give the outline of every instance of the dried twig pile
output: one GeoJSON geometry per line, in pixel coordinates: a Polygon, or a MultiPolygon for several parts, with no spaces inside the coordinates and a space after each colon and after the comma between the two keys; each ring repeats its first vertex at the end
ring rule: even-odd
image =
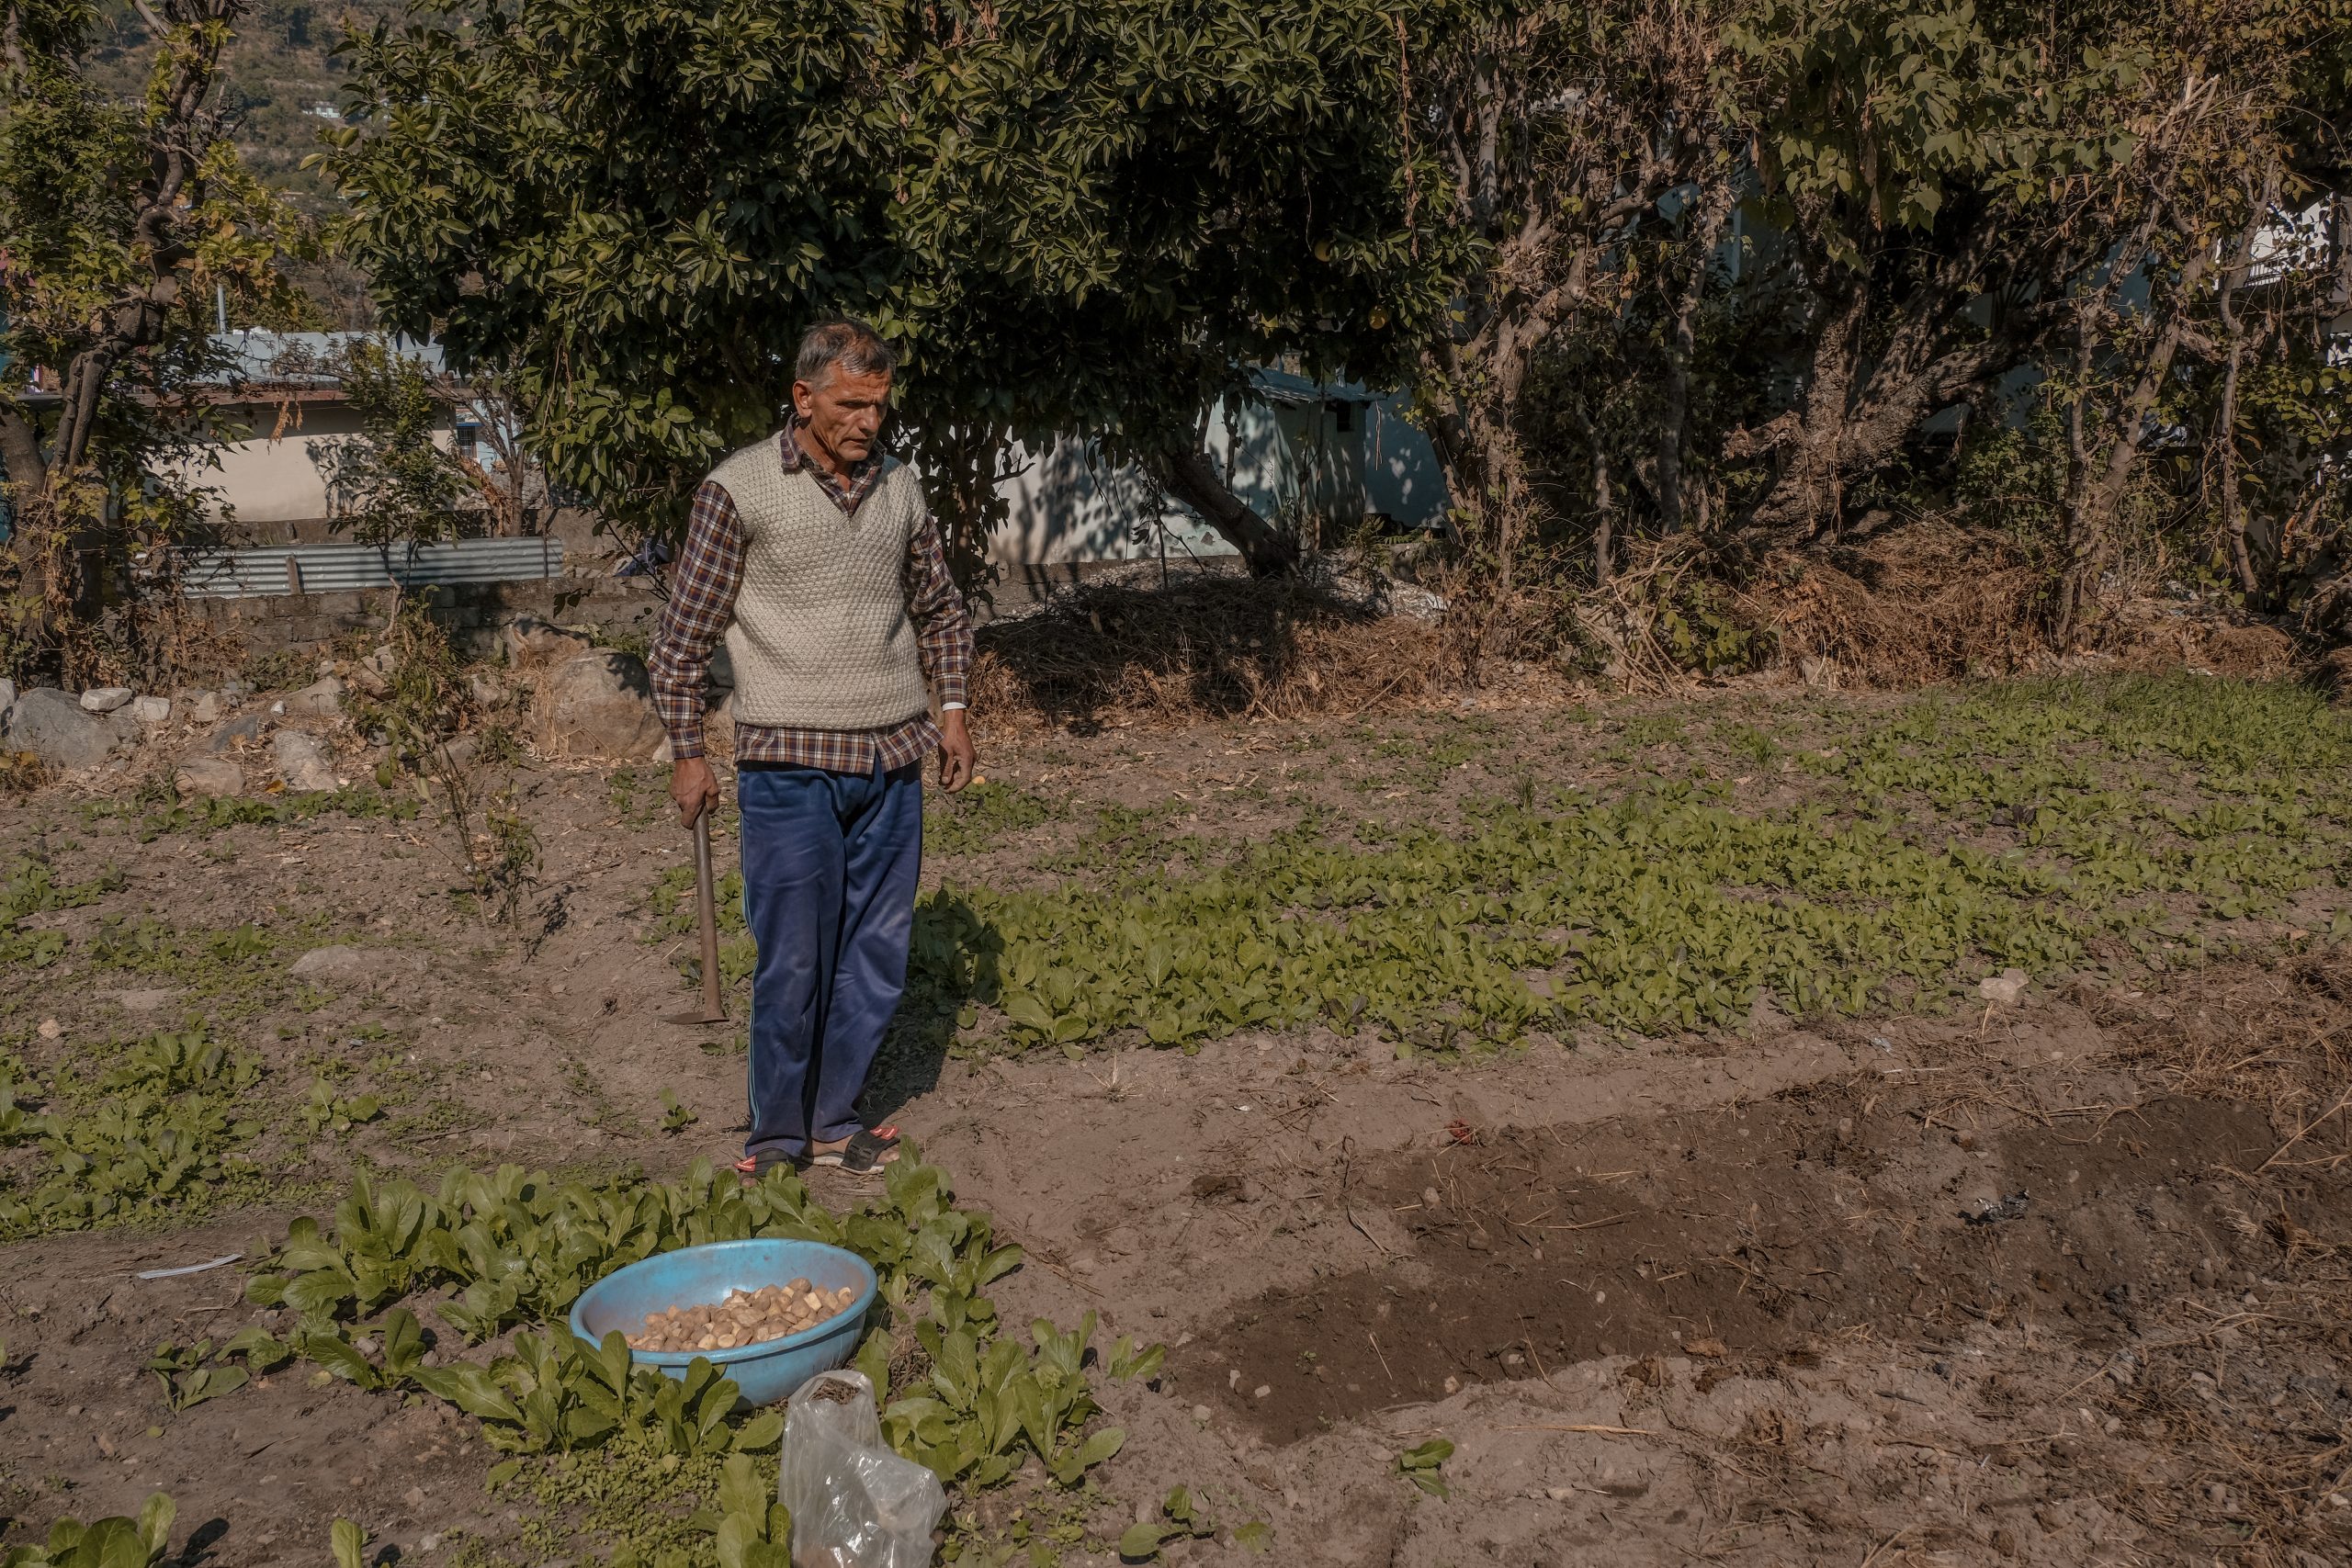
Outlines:
{"type": "Polygon", "coordinates": [[[1159,589],[1090,585],[1071,591],[1035,615],[982,627],[973,684],[973,705],[992,722],[1018,727],[1097,724],[1111,716],[1170,724],[1238,717],[1287,719],[1325,713],[1351,714],[1380,701],[1408,701],[1426,694],[1437,681],[1438,649],[1434,629],[1295,581],[1206,579],[1159,589]]]}

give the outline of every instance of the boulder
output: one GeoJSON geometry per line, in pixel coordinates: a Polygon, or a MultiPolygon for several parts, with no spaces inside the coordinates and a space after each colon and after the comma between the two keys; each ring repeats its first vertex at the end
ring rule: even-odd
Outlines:
{"type": "Polygon", "coordinates": [[[311,793],[332,791],[339,787],[339,780],[317,740],[300,731],[287,729],[278,731],[273,741],[273,754],[277,768],[289,793],[311,793]]]}
{"type": "Polygon", "coordinates": [[[341,680],[329,674],[284,699],[283,709],[288,717],[330,717],[340,716],[345,685],[341,680]]]}
{"type": "Polygon", "coordinates": [[[171,716],[172,705],[170,699],[161,696],[146,695],[134,698],[130,709],[135,720],[144,727],[152,728],[167,722],[171,716]]]}
{"type": "Polygon", "coordinates": [[[593,644],[588,637],[530,615],[518,615],[501,627],[501,644],[510,667],[520,669],[559,664],[590,652],[593,644]]]}
{"type": "Polygon", "coordinates": [[[80,705],[93,714],[110,714],[123,707],[133,700],[134,694],[131,688],[119,686],[86,689],[80,696],[80,705]]]}
{"type": "Polygon", "coordinates": [[[95,767],[136,733],[135,723],[86,710],[75,697],[56,688],[39,688],[23,694],[10,708],[6,737],[10,750],[32,752],[49,766],[67,770],[95,767]]]}
{"type": "Polygon", "coordinates": [[[12,680],[0,679],[0,729],[4,729],[8,713],[14,705],[17,694],[15,683],[12,680]]]}
{"type": "Polygon", "coordinates": [[[650,760],[666,742],[666,733],[653,705],[645,665],[633,655],[607,649],[577,655],[553,666],[537,684],[534,721],[534,742],[543,755],[640,761],[650,760]]]}
{"type": "Polygon", "coordinates": [[[234,795],[243,793],[244,782],[243,770],[236,762],[224,757],[196,757],[183,761],[175,773],[175,787],[182,798],[198,798],[234,795]]]}

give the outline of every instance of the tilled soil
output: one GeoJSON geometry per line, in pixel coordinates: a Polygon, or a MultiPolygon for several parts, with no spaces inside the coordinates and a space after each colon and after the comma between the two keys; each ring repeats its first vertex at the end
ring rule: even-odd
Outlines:
{"type": "MultiPolygon", "coordinates": [[[[1077,1505],[1019,1488],[968,1500],[984,1543],[1027,1557],[1015,1508],[1080,1510],[1088,1544],[1057,1548],[1064,1563],[1108,1563],[1107,1543],[1181,1483],[1220,1527],[1171,1561],[1250,1562],[1234,1528],[1268,1525],[1273,1561],[1311,1564],[2198,1562],[2333,1564],[2352,1550],[2352,1114],[2332,1114],[2323,1059],[2352,1021],[2345,965],[2245,963],[1957,1018],[1796,1025],[1764,1013],[1742,1034],[1549,1044],[1456,1063],[1401,1059],[1371,1037],[1244,1032],[1191,1055],[1132,1048],[948,1060],[898,1043],[873,1107],[905,1128],[1029,1260],[991,1290],[1008,1323],[1041,1314],[1171,1347],[1156,1385],[1096,1381],[1128,1443],[1077,1505]],[[1457,1445],[1433,1497],[1398,1472],[1398,1454],[1437,1436],[1457,1445]]],[[[644,893],[680,842],[643,799],[590,773],[530,771],[519,784],[547,853],[532,916],[519,934],[448,913],[447,867],[423,825],[332,822],[140,842],[107,822],[74,824],[45,799],[0,807],[9,831],[47,847],[65,878],[121,863],[129,885],[105,905],[44,918],[85,942],[101,919],[160,918],[185,928],[307,920],[297,945],[195,981],[62,969],[5,998],[11,1048],[39,1062],[207,1012],[298,1092],[319,1061],[400,1085],[388,1116],[341,1137],[276,1126],[269,1144],[314,1190],[281,1206],[158,1229],[53,1236],[0,1250],[0,1511],[28,1534],[57,1516],[124,1513],[162,1486],[209,1568],[324,1560],[327,1522],[352,1517],[401,1564],[563,1562],[584,1552],[481,1486],[492,1460],[469,1421],[432,1402],[364,1393],[300,1365],[175,1416],[142,1368],[153,1348],[273,1320],[243,1303],[241,1267],[145,1282],[135,1272],[261,1250],[296,1211],[322,1212],[357,1157],[428,1179],[452,1162],[672,1171],[734,1152],[742,1084],[732,1032],[662,1025],[684,995],[673,942],[649,942],[644,893]],[[306,944],[356,947],[341,971],[297,980],[288,967],[306,944]],[[664,1134],[657,1095],[666,1087],[701,1121],[664,1134]]],[[[996,749],[990,765],[1119,802],[1225,787],[1241,733],[1166,739],[1150,762],[1114,737],[996,749]]],[[[818,1195],[846,1207],[861,1190],[817,1173],[818,1195]]]]}
{"type": "MultiPolygon", "coordinates": [[[[1411,1248],[1382,1266],[1262,1293],[1187,1352],[1186,1368],[1213,1384],[1227,1368],[1220,1404],[1279,1443],[1398,1404],[1439,1398],[1464,1379],[1541,1378],[1546,1370],[1611,1357],[1690,1356],[1727,1364],[1819,1361],[1813,1346],[1838,1336],[1942,1348],[1981,1325],[2042,1337],[2054,1348],[2102,1353],[2129,1339],[2137,1314],[2195,1278],[2251,1280],[2261,1249],[2214,1217],[2244,1187],[2219,1172],[2256,1166],[2278,1141],[2260,1112],[2245,1105],[2163,1099],[2118,1115],[2027,1124],[1981,1135],[1921,1125],[1929,1102],[1918,1090],[1849,1079],[1735,1107],[1579,1127],[1506,1128],[1393,1164],[1354,1199],[1402,1217],[1411,1248]]],[[[2327,1183],[2300,1223],[2333,1234],[2352,1233],[2352,1184],[2327,1183]]]]}

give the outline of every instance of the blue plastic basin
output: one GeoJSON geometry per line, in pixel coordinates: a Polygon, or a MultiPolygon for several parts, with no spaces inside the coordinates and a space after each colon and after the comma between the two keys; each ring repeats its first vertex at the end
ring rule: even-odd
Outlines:
{"type": "Polygon", "coordinates": [[[575,1300],[569,1325],[579,1337],[599,1343],[607,1333],[641,1334],[646,1315],[673,1307],[719,1304],[735,1290],[753,1291],[804,1277],[820,1291],[854,1286],[859,1294],[844,1312],[797,1335],[732,1348],[702,1352],[632,1352],[633,1360],[680,1380],[698,1355],[736,1382],[745,1401],[755,1405],[781,1401],[816,1373],[840,1368],[854,1356],[879,1281],[865,1259],[844,1249],[812,1241],[755,1238],[687,1247],[648,1258],[602,1279],[575,1300]]]}

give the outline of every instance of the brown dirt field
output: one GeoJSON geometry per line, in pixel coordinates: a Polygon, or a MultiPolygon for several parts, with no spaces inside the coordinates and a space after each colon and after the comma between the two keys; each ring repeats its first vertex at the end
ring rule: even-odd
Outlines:
{"type": "MultiPolygon", "coordinates": [[[[1078,1505],[1084,1542],[1029,1554],[1013,1510],[1061,1508],[1032,1485],[971,1497],[976,1561],[1113,1562],[1105,1544],[1181,1483],[1226,1528],[1170,1561],[1250,1562],[1230,1527],[1264,1521],[1278,1562],[1518,1567],[1577,1563],[2338,1563],[2352,1551],[2352,1115],[2328,1115],[2352,1019],[2351,971],[2325,947],[2295,963],[2252,953],[2169,976],[2082,981],[1982,1015],[1791,1021],[1761,1009],[1747,1029],[1648,1038],[1589,1034],[1457,1062],[1400,1057],[1371,1035],[1244,1031],[1187,1055],[1120,1042],[1080,1054],[947,1055],[899,1041],[873,1098],[1029,1258],[992,1292],[1008,1321],[1100,1314],[1104,1329],[1171,1347],[1158,1386],[1097,1382],[1128,1443],[1078,1505]],[[1397,1473],[1398,1452],[1440,1434],[1457,1443],[1439,1500],[1397,1473]]],[[[351,819],[138,837],[63,788],[0,801],[0,840],[75,881],[117,865],[127,884],[94,906],[37,916],[74,942],[55,968],[14,972],[0,1003],[0,1049],[37,1066],[201,1015],[263,1056],[282,1093],[323,1066],[387,1093],[387,1115],[344,1136],[304,1133],[281,1103],[262,1145],[279,1177],[268,1201],[145,1228],[51,1235],[0,1249],[0,1541],[173,1492],[191,1563],[324,1562],[327,1521],[352,1517],[401,1564],[565,1563],[582,1551],[482,1484],[491,1461],[470,1421],[435,1402],[316,1384],[304,1363],[175,1416],[142,1366],[153,1345],[286,1319],[243,1303],[243,1267],[145,1282],[135,1271],[259,1251],[339,1192],[356,1158],[415,1174],[507,1161],[593,1171],[732,1156],[742,1068],[733,1032],[675,1029],[681,942],[649,941],[648,889],[682,854],[655,777],[531,763],[511,776],[546,858],[520,927],[489,926],[450,901],[451,866],[431,823],[351,819]],[[102,919],[197,932],[254,921],[267,942],[246,957],[141,970],[83,961],[102,919]],[[296,958],[333,943],[359,952],[338,974],[295,977],[296,958]],[[659,1127],[664,1088],[701,1119],[677,1134],[659,1127]]],[[[1654,775],[1680,740],[1560,743],[1594,716],[1500,698],[1485,706],[1348,721],[985,738],[985,772],[1074,805],[1158,808],[1172,829],[1248,840],[1282,823],[1286,795],[1409,822],[1533,768],[1600,789],[1654,775]]],[[[1071,812],[933,861],[925,878],[1041,886],[1085,825],[1071,812]]],[[[1677,719],[1772,724],[1826,697],[1749,687],[1716,694],[1677,719]]],[[[1761,764],[1726,785],[1759,807],[1802,787],[1761,764]]],[[[1838,723],[1867,727],[1880,699],[1843,699],[1838,723]]],[[[819,1196],[848,1206],[859,1190],[815,1175],[819,1196]]]]}

